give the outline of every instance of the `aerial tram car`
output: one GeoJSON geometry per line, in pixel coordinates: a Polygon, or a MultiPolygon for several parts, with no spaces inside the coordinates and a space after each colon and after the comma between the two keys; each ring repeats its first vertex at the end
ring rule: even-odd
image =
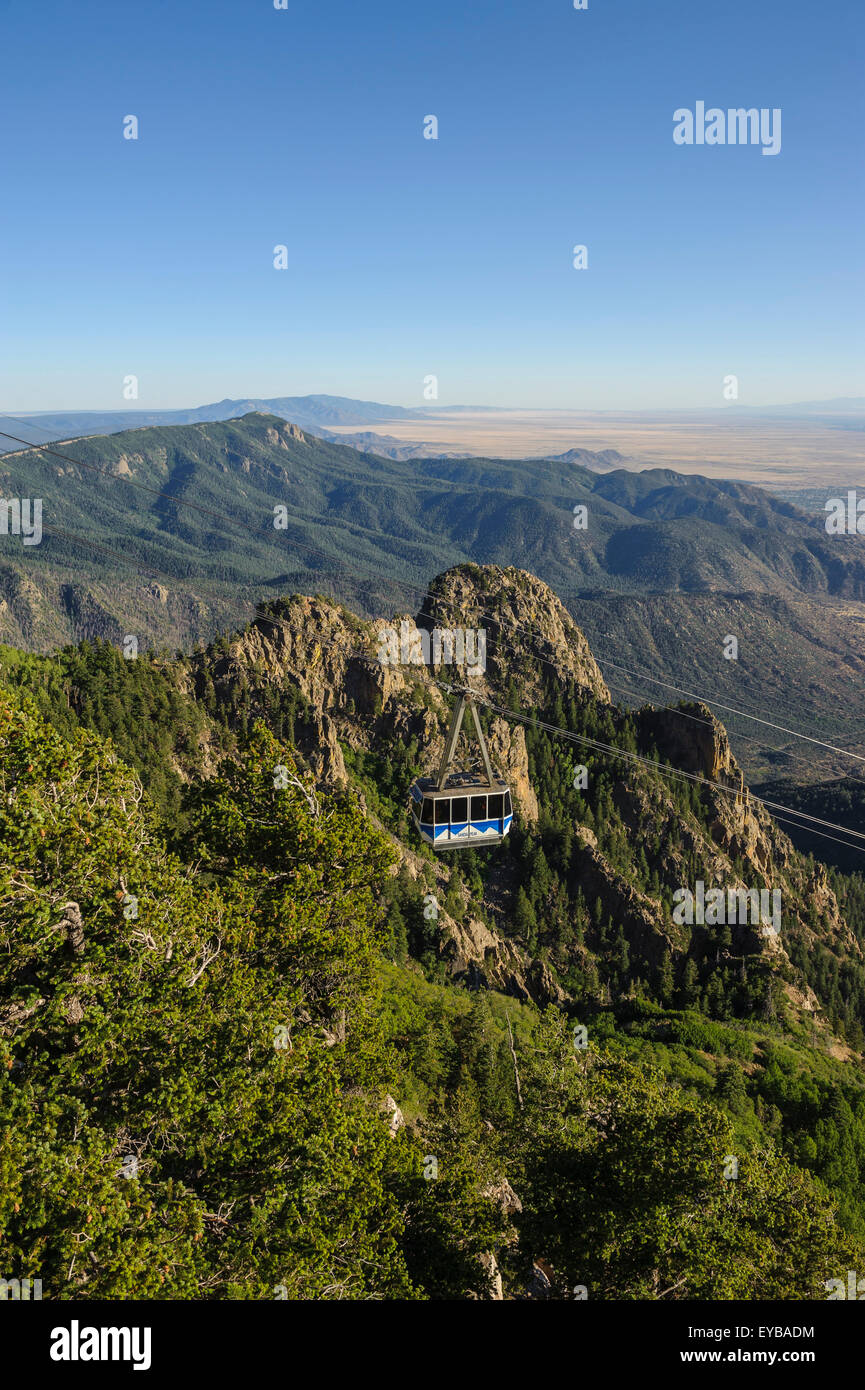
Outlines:
{"type": "Polygon", "coordinates": [[[477,708],[471,689],[461,689],[454,709],[438,776],[417,779],[410,788],[410,810],[415,826],[422,839],[436,851],[490,846],[501,843],[510,829],[513,817],[511,796],[508,784],[493,774],[477,708]],[[471,713],[480,749],[483,771],[454,767],[456,745],[467,708],[471,713]]]}

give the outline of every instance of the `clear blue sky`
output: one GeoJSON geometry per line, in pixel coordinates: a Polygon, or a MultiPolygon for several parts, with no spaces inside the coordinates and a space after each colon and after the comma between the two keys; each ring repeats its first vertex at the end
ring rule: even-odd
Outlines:
{"type": "Polygon", "coordinates": [[[329,392],[422,406],[422,378],[438,375],[441,403],[627,408],[722,405],[722,377],[737,374],[742,404],[863,394],[863,183],[865,6],[861,0],[595,0],[581,13],[567,0],[294,0],[277,12],[272,0],[0,1],[0,159],[5,197],[0,236],[0,408],[137,408],[121,397],[124,376],[140,377],[138,408],[186,406],[222,398],[329,392]],[[774,158],[752,147],[676,147],[672,113],[699,100],[709,105],[782,108],[782,151],[774,158]],[[573,244],[589,245],[589,269],[572,269],[573,244]],[[139,141],[122,139],[122,119],[139,117],[139,141]],[[289,246],[289,270],[272,268],[276,243],[289,246]],[[427,114],[439,117],[439,141],[421,138],[427,114]]]}

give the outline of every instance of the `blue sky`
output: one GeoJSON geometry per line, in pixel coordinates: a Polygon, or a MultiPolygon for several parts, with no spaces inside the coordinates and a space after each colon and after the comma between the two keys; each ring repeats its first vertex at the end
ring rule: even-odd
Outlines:
{"type": "Polygon", "coordinates": [[[737,374],[742,404],[862,394],[864,21],[862,0],[593,0],[579,13],[570,0],[292,1],[284,12],[267,0],[152,0],[141,3],[0,0],[0,149],[7,209],[0,228],[0,406],[8,410],[170,408],[231,397],[329,392],[423,406],[423,377],[437,375],[441,402],[611,410],[722,405],[723,377],[737,374]],[[676,147],[672,113],[699,100],[716,106],[782,108],[782,153],[766,158],[757,147],[676,147]],[[131,373],[140,379],[137,404],[122,399],[122,382],[131,373]],[[572,269],[573,244],[589,246],[588,270],[572,269]],[[122,139],[122,120],[138,115],[139,140],[122,139]],[[423,117],[438,117],[439,140],[423,140],[423,117]],[[273,269],[273,246],[288,246],[289,269],[273,269]]]}

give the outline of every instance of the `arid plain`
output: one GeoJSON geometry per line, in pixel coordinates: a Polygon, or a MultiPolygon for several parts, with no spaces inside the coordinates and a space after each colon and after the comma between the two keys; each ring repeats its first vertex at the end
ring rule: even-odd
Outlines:
{"type": "MultiPolygon", "coordinates": [[[[394,441],[439,446],[443,452],[467,452],[478,456],[511,458],[560,454],[576,447],[596,451],[613,448],[623,455],[625,468],[669,467],[681,472],[744,480],[769,488],[810,488],[861,485],[864,481],[865,421],[861,415],[790,419],[730,412],[589,412],[541,410],[449,410],[442,407],[423,421],[396,419],[375,424],[375,433],[394,441]]],[[[354,434],[357,427],[334,427],[334,434],[354,434]]]]}

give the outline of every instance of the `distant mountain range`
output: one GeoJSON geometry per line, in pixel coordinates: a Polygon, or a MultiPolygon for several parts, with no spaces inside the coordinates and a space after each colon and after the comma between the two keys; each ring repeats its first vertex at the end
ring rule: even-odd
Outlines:
{"type": "Polygon", "coordinates": [[[119,642],[126,633],[167,648],[189,644],[247,620],[258,601],[290,592],[323,592],[373,616],[401,605],[413,612],[430,577],[464,560],[525,568],[555,587],[594,646],[611,688],[622,700],[676,702],[675,685],[718,702],[741,759],[753,777],[803,776],[799,755],[807,748],[806,774],[815,781],[849,770],[830,753],[738,719],[730,710],[744,710],[825,741],[859,746],[865,736],[862,683],[865,670],[865,537],[827,536],[822,518],[741,482],[719,482],[662,469],[608,471],[618,456],[572,451],[558,459],[386,458],[325,440],[274,415],[254,412],[239,419],[144,428],[6,455],[0,461],[0,497],[42,497],[44,539],[27,548],[17,536],[0,536],[0,640],[35,650],[97,634],[119,642]],[[739,639],[738,659],[723,656],[727,636],[739,639]],[[575,530],[575,507],[586,507],[586,528],[575,530]]]}
{"type": "Polygon", "coordinates": [[[838,397],[825,400],[812,401],[770,406],[751,406],[740,404],[724,408],[740,410],[762,415],[787,416],[793,418],[812,415],[825,416],[833,416],[842,414],[865,415],[865,397],[838,397]]]}
{"type": "MultiPolygon", "coordinates": [[[[412,408],[325,394],[312,394],[303,396],[227,399],[193,408],[156,411],[58,411],[5,416],[0,411],[0,427],[15,435],[18,422],[23,426],[19,434],[32,442],[47,442],[51,439],[107,434],[148,427],[227,421],[255,412],[271,414],[293,422],[308,431],[358,449],[398,459],[413,457],[473,457],[463,452],[443,451],[441,445],[421,439],[406,441],[369,431],[369,427],[399,420],[430,422],[441,414],[499,412],[499,407],[430,404],[412,408]],[[358,433],[331,434],[335,427],[357,427],[358,433]],[[33,439],[40,432],[43,439],[33,439]]],[[[842,428],[859,428],[865,426],[865,397],[842,397],[836,399],[775,406],[755,407],[737,403],[707,411],[660,412],[685,416],[730,415],[737,417],[820,418],[842,428]]],[[[0,437],[0,453],[20,447],[14,442],[0,437]]],[[[572,453],[576,462],[582,449],[555,456],[567,460],[572,453]]],[[[622,457],[612,451],[614,467],[622,457]]]]}
{"type": "Polygon", "coordinates": [[[103,434],[154,426],[175,425],[222,421],[241,417],[252,412],[264,412],[288,419],[307,429],[337,425],[364,426],[394,419],[428,419],[424,411],[329,395],[317,394],[298,397],[227,399],[193,408],[157,411],[82,411],[41,413],[20,417],[33,427],[56,433],[69,431],[70,435],[103,434]]]}
{"type": "MultiPolygon", "coordinates": [[[[418,440],[408,442],[375,433],[367,429],[351,434],[334,434],[330,426],[365,426],[401,420],[430,421],[441,408],[434,405],[413,409],[325,394],[314,394],[298,397],[225,399],[219,402],[188,409],[157,411],[84,411],[39,413],[16,417],[0,415],[0,429],[7,420],[8,433],[35,442],[108,434],[143,428],[223,421],[239,418],[254,412],[271,414],[293,422],[319,437],[398,459],[423,456],[468,457],[465,453],[443,451],[441,445],[418,440]]],[[[450,406],[447,411],[479,413],[494,408],[478,406],[450,406]]],[[[0,438],[0,454],[21,447],[16,441],[0,438]]]]}

